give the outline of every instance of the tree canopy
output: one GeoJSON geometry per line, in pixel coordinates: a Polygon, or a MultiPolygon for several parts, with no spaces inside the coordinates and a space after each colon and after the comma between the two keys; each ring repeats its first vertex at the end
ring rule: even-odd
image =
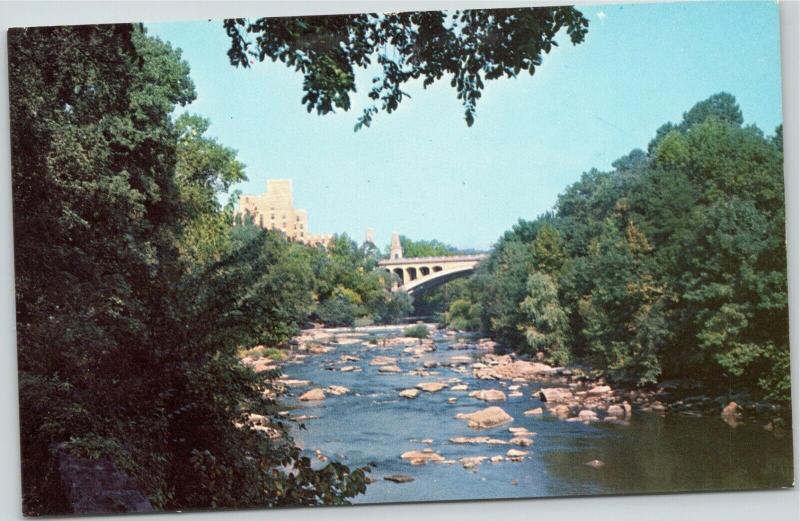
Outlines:
{"type": "Polygon", "coordinates": [[[555,210],[532,221],[521,221],[500,238],[490,258],[479,267],[458,304],[447,317],[463,318],[472,303],[481,311],[481,328],[517,352],[539,351],[555,363],[587,362],[616,380],[645,385],[669,377],[691,377],[713,389],[736,389],[779,401],[789,401],[789,358],[781,128],[770,138],[753,126],[743,126],[742,112],[733,96],[722,92],[694,105],[679,122],[660,126],[646,153],[638,149],[614,162],[612,172],[590,171],[559,195],[555,210]]]}
{"type": "Polygon", "coordinates": [[[381,111],[392,113],[408,95],[403,89],[409,81],[421,79],[424,88],[446,77],[465,109],[465,120],[470,127],[474,121],[477,104],[487,81],[505,77],[515,77],[523,71],[533,75],[543,59],[557,45],[556,36],[564,28],[572,44],[581,44],[587,32],[588,20],[573,6],[548,7],[366,14],[260,18],[253,20],[239,18],[224,20],[224,27],[232,43],[227,55],[234,66],[250,67],[254,60],[278,61],[303,74],[303,103],[309,111],[326,114],[337,109],[350,110],[352,94],[356,93],[356,69],[375,72],[367,97],[372,101],[357,120],[356,129],[370,125],[374,115],[381,111]]]}

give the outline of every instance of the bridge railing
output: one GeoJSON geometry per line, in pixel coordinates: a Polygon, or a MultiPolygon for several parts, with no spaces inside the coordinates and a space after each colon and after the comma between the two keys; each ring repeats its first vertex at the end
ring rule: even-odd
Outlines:
{"type": "Polygon", "coordinates": [[[475,254],[477,255],[455,256],[444,256],[422,257],[409,257],[398,259],[385,259],[378,262],[380,266],[386,265],[407,264],[427,263],[434,262],[453,262],[476,261],[482,260],[488,257],[488,254],[475,254]]]}

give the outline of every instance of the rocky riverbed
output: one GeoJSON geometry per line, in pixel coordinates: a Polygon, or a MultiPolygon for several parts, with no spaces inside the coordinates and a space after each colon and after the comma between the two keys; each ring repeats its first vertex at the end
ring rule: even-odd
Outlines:
{"type": "Polygon", "coordinates": [[[401,328],[323,329],[305,330],[296,340],[291,354],[283,363],[249,356],[243,360],[260,372],[280,368],[283,373],[276,385],[288,418],[296,420],[292,435],[320,466],[331,458],[352,466],[371,466],[367,495],[355,499],[361,502],[470,499],[680,490],[750,488],[791,484],[791,438],[772,417],[777,412],[761,404],[724,402],[692,393],[693,387],[676,381],[650,390],[615,389],[572,368],[554,368],[541,362],[496,354],[493,341],[431,329],[431,339],[403,338],[401,328]]]}

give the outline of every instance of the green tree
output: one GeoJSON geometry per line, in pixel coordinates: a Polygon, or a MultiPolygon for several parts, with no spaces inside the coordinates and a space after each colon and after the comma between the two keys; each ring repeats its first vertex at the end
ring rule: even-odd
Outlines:
{"type": "Polygon", "coordinates": [[[250,428],[250,412],[269,414],[275,405],[263,396],[270,382],[239,363],[235,351],[256,341],[285,342],[312,303],[305,249],[250,226],[229,227],[230,218],[214,199],[243,173],[232,151],[202,136],[206,123],[195,118],[170,119],[175,106],[191,101],[195,95],[187,67],[177,52],[133,25],[26,28],[9,33],[12,138],[17,277],[17,310],[24,509],[29,514],[65,513],[46,482],[54,444],[65,443],[70,450],[95,457],[108,455],[140,481],[156,507],[175,509],[267,505],[339,503],[364,490],[363,472],[333,463],[317,471],[286,436],[277,442],[250,428]]]}
{"type": "Polygon", "coordinates": [[[520,305],[522,312],[526,315],[526,320],[522,327],[529,346],[535,352],[542,351],[545,355],[547,360],[557,365],[565,365],[570,359],[569,347],[567,343],[566,329],[568,325],[566,314],[561,307],[558,297],[557,286],[552,277],[545,273],[536,270],[527,279],[527,295],[520,305]]]}
{"type": "Polygon", "coordinates": [[[447,76],[464,107],[467,125],[473,125],[477,102],[484,88],[484,82],[504,77],[515,77],[523,71],[533,75],[545,55],[557,46],[556,35],[564,28],[573,44],[582,43],[589,21],[574,7],[538,7],[532,8],[467,10],[448,12],[437,11],[378,14],[337,15],[320,17],[292,17],[225,20],[224,27],[232,42],[228,55],[233,66],[249,67],[254,59],[278,61],[303,74],[303,103],[309,111],[326,114],[336,109],[349,110],[351,105],[350,95],[356,91],[356,69],[379,68],[367,97],[375,103],[365,108],[356,125],[356,130],[371,123],[373,116],[380,111],[393,112],[407,95],[402,89],[409,81],[421,79],[424,88],[447,76]]]}

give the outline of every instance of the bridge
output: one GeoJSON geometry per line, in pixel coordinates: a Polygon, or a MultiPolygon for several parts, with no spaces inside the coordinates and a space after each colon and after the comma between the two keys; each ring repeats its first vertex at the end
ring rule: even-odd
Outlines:
{"type": "Polygon", "coordinates": [[[475,269],[479,262],[488,257],[487,254],[452,256],[404,258],[398,235],[393,233],[391,245],[390,258],[379,261],[378,266],[394,273],[398,278],[398,284],[394,289],[403,290],[410,294],[426,292],[447,282],[471,274],[475,269]]]}

